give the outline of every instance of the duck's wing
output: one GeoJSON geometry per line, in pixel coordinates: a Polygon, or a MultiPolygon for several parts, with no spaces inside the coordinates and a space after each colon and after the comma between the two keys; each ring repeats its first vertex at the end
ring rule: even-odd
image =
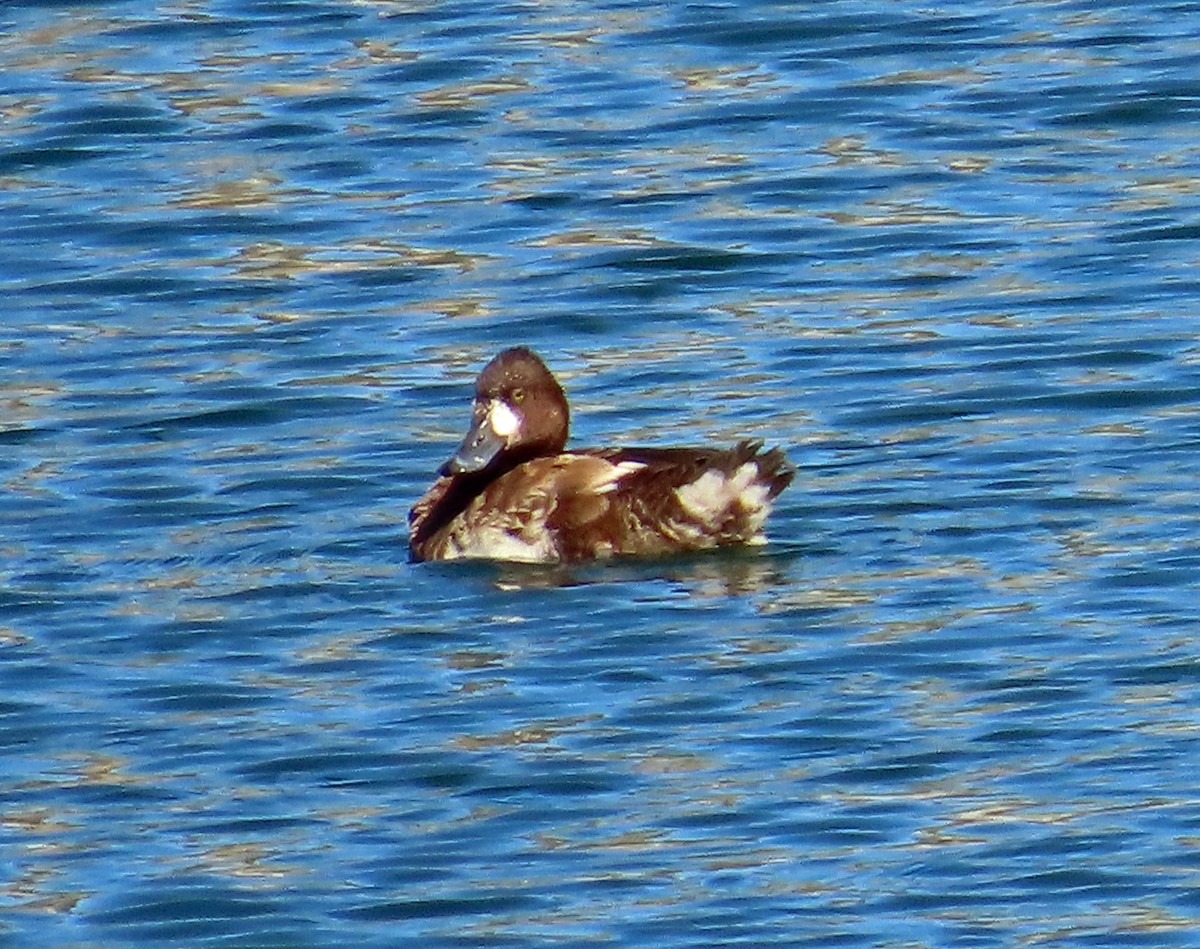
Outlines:
{"type": "Polygon", "coordinates": [[[724,479],[733,479],[740,471],[768,490],[768,499],[774,500],[791,482],[796,472],[781,448],[775,447],[763,452],[760,440],[743,440],[732,448],[686,447],[660,448],[638,447],[591,449],[584,453],[627,466],[640,465],[644,469],[634,478],[625,479],[623,485],[630,488],[636,485],[643,490],[658,488],[663,493],[693,484],[706,474],[711,473],[724,479]]]}
{"type": "Polygon", "coordinates": [[[795,472],[780,449],[761,451],[761,442],[745,441],[732,448],[642,448],[600,449],[586,452],[625,471],[606,497],[609,509],[605,516],[618,553],[655,554],[762,541],[762,528],[773,500],[791,481],[795,472]]]}

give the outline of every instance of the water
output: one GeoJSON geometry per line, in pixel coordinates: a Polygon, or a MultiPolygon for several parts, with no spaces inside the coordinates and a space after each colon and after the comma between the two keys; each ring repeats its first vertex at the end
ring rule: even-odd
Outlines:
{"type": "Polygon", "coordinates": [[[502,945],[1179,946],[1197,944],[1200,813],[1193,777],[1198,713],[1197,531],[1200,35],[1197,4],[565,4],[254,2],[45,2],[0,10],[0,360],[0,577],[0,945],[73,947],[502,945]],[[497,349],[519,341],[539,349],[569,387],[578,444],[777,441],[800,467],[759,552],[566,569],[407,564],[404,515],[464,428],[471,378],[497,349]]]}

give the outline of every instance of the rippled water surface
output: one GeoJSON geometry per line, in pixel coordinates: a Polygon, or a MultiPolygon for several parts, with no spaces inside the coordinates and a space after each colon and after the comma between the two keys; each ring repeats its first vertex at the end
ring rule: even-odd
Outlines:
{"type": "Polygon", "coordinates": [[[380,0],[180,0],[158,3],[41,1],[0,6],[0,580],[0,944],[24,947],[200,946],[1189,946],[1200,936],[1200,804],[1195,773],[1200,692],[1199,515],[1200,3],[429,3],[380,0]],[[770,547],[715,556],[561,569],[407,564],[404,516],[464,428],[473,374],[496,350],[518,341],[539,349],[569,388],[578,443],[720,443],[753,436],[784,445],[800,472],[772,519],[770,547]]]}

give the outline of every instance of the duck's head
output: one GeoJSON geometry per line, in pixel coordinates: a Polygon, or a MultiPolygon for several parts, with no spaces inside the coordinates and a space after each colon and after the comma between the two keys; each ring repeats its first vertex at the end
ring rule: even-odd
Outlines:
{"type": "Polygon", "coordinates": [[[535,457],[558,454],[565,447],[569,425],[569,411],[565,395],[560,385],[538,356],[524,346],[501,351],[483,370],[477,380],[471,426],[462,443],[441,469],[441,473],[455,475],[480,472],[486,469],[504,470],[535,457]]]}

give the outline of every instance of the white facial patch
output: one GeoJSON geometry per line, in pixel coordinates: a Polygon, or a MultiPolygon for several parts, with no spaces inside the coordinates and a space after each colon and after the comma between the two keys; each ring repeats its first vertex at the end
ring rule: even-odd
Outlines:
{"type": "Polygon", "coordinates": [[[520,418],[504,401],[495,400],[490,403],[488,414],[488,422],[493,432],[498,436],[505,439],[509,438],[520,429],[520,418]]]}

